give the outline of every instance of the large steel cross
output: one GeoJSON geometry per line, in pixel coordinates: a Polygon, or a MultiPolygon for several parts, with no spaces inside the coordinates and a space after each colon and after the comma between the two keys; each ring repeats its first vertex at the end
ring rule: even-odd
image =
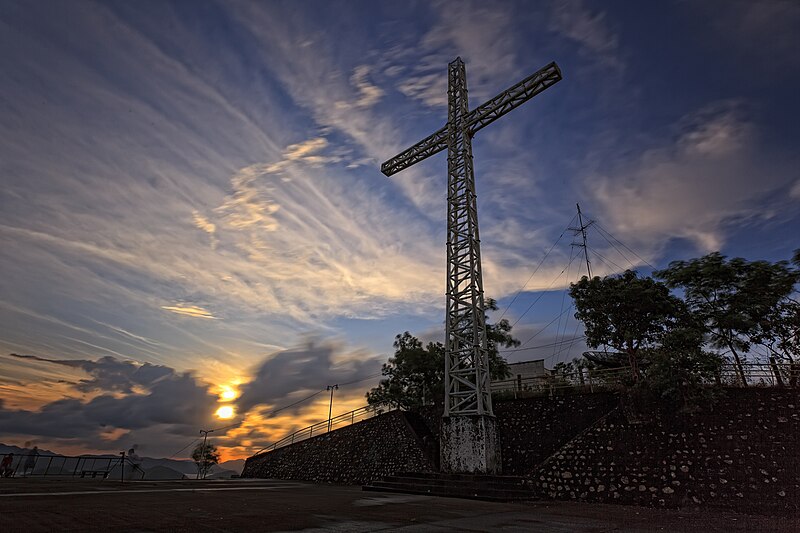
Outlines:
{"type": "Polygon", "coordinates": [[[465,67],[460,57],[448,65],[448,122],[441,129],[382,164],[381,170],[386,176],[390,176],[447,148],[448,154],[448,188],[447,287],[445,389],[444,417],[463,415],[493,415],[491,400],[489,370],[476,198],[475,192],[471,138],[478,131],[559,81],[562,77],[559,67],[553,62],[471,111],[469,111],[465,67]]]}

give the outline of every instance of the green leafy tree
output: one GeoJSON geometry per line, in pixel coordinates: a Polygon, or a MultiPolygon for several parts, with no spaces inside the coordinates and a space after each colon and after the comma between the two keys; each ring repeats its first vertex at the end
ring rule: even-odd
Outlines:
{"type": "Polygon", "coordinates": [[[775,358],[793,363],[800,362],[800,302],[790,298],[787,298],[780,302],[766,315],[759,321],[756,333],[753,337],[754,342],[766,348],[769,354],[775,358]]]}
{"type": "MultiPolygon", "coordinates": [[[[395,353],[382,368],[383,378],[378,385],[366,394],[368,405],[407,409],[426,404],[442,405],[444,397],[444,372],[445,348],[440,342],[430,343],[425,347],[416,337],[407,332],[396,336],[394,343],[395,353]]],[[[499,347],[512,347],[519,346],[520,342],[512,336],[510,323],[504,319],[495,324],[487,323],[487,344],[490,368],[490,375],[493,380],[506,379],[510,374],[508,364],[499,352],[499,347]]],[[[492,299],[486,299],[486,310],[497,310],[496,302],[492,299]]]]}
{"type": "Polygon", "coordinates": [[[683,410],[692,410],[713,398],[713,390],[706,386],[719,378],[722,360],[719,354],[704,350],[705,338],[704,329],[685,307],[679,311],[677,322],[666,332],[658,346],[648,349],[646,354],[649,364],[646,370],[646,378],[644,387],[657,396],[658,401],[665,399],[679,401],[683,410]]]}
{"type": "Polygon", "coordinates": [[[585,276],[570,287],[570,295],[573,299],[576,310],[575,317],[584,323],[588,346],[595,348],[605,345],[627,355],[633,382],[640,380],[639,362],[643,351],[658,346],[675,321],[680,307],[680,300],[671,294],[666,285],[648,277],[640,278],[635,271],[627,270],[621,275],[589,278],[585,276]]]}
{"type": "Polygon", "coordinates": [[[199,477],[204,479],[211,466],[218,464],[220,460],[220,454],[214,445],[207,443],[201,443],[196,446],[191,455],[193,461],[194,461],[198,468],[199,477]]]}
{"type": "Polygon", "coordinates": [[[719,253],[714,253],[687,261],[673,261],[667,269],[655,272],[656,276],[664,280],[669,287],[683,290],[685,300],[693,314],[701,321],[713,347],[728,350],[733,357],[741,383],[746,386],[747,381],[742,362],[743,357],[755,342],[759,340],[760,325],[766,324],[780,302],[787,298],[800,278],[800,270],[792,267],[788,262],[748,261],[742,258],[728,259],[719,253]]]}

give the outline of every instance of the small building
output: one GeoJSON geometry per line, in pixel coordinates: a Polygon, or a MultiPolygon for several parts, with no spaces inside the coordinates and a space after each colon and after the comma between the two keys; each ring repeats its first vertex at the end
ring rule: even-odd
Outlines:
{"type": "Polygon", "coordinates": [[[546,384],[551,374],[544,366],[544,359],[536,359],[538,360],[525,361],[513,363],[509,363],[510,376],[504,380],[492,381],[491,388],[492,392],[509,391],[513,390],[516,391],[538,389],[546,384]]]}
{"type": "Polygon", "coordinates": [[[544,363],[544,359],[537,359],[537,360],[517,362],[518,363],[509,363],[509,369],[511,373],[510,379],[516,379],[542,378],[549,375],[549,373],[545,368],[544,363]]]}

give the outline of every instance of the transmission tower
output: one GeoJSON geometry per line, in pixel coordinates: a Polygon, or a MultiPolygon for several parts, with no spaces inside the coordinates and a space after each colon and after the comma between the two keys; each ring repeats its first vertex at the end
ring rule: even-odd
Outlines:
{"type": "Polygon", "coordinates": [[[579,225],[578,227],[570,227],[569,230],[573,231],[573,235],[577,236],[579,233],[582,237],[582,244],[572,242],[572,246],[577,246],[583,248],[584,255],[589,279],[592,279],[591,264],[588,255],[587,238],[586,229],[593,225],[595,221],[590,221],[586,224],[583,223],[582,212],[579,203],[576,203],[577,209],[577,214],[579,225]]]}

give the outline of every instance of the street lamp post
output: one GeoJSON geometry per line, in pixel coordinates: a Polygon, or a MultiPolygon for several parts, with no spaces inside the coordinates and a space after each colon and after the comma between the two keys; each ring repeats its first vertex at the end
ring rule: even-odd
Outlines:
{"type": "Polygon", "coordinates": [[[328,385],[326,389],[330,391],[329,418],[328,419],[328,432],[332,431],[331,430],[332,421],[331,417],[332,413],[332,405],[334,393],[334,390],[338,390],[338,384],[333,385],[328,385]]]}

